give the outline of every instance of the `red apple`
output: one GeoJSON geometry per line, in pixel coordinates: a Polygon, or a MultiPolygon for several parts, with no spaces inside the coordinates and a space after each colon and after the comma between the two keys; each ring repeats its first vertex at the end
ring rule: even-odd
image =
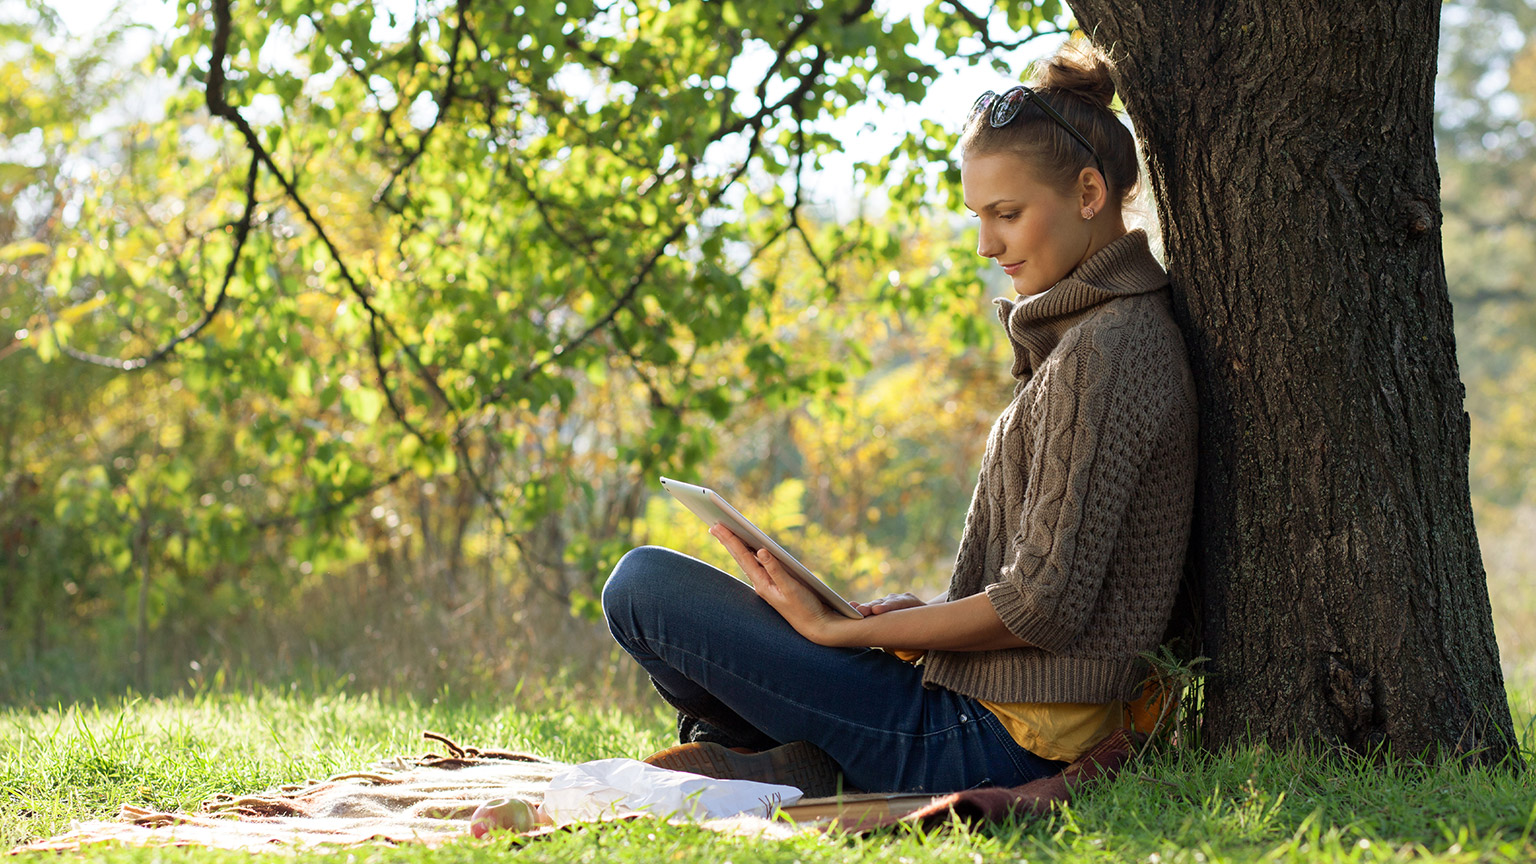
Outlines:
{"type": "Polygon", "coordinates": [[[491,800],[479,805],[471,817],[470,832],[476,838],[482,837],[492,831],[511,831],[522,833],[529,831],[537,824],[547,821],[537,806],[526,800],[514,797],[491,800]]]}

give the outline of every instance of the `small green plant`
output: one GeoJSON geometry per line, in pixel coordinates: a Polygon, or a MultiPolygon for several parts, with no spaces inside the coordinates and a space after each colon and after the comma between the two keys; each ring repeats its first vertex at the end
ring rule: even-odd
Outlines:
{"type": "Polygon", "coordinates": [[[1139,757],[1156,742],[1164,740],[1175,746],[1199,746],[1199,719],[1205,671],[1203,667],[1210,659],[1203,656],[1181,657],[1174,647],[1165,643],[1153,652],[1144,652],[1141,656],[1151,668],[1145,687],[1153,688],[1150,698],[1144,697],[1138,701],[1150,709],[1150,723],[1138,717],[1137,731],[1146,733],[1147,740],[1139,752],[1139,757]]]}

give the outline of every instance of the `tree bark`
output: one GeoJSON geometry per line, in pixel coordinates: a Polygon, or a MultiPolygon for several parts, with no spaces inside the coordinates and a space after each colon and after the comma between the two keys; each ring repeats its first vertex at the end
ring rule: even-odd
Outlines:
{"type": "Polygon", "coordinates": [[[1386,743],[1398,754],[1466,755],[1483,762],[1501,761],[1515,747],[1468,490],[1469,418],[1464,411],[1440,241],[1439,179],[1431,130],[1440,6],[1436,1],[1335,3],[1300,0],[1216,2],[1069,0],[1082,26],[1117,62],[1118,87],[1137,129],[1163,226],[1167,262],[1201,397],[1201,466],[1191,558],[1208,666],[1202,728],[1207,745],[1221,747],[1249,739],[1343,746],[1364,753],[1386,743]]]}

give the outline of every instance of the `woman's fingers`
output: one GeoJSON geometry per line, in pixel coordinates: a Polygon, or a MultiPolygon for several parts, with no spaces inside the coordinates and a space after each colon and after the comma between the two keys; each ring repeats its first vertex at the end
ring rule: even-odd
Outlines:
{"type": "Polygon", "coordinates": [[[782,597],[789,591],[786,587],[792,581],[777,558],[765,548],[757,550],[753,558],[754,563],[759,567],[764,579],[773,591],[782,597]]]}
{"type": "Polygon", "coordinates": [[[755,553],[736,535],[725,526],[718,523],[711,528],[711,533],[725,546],[759,594],[766,592],[782,595],[782,579],[786,574],[779,561],[764,548],[755,553]]]}
{"type": "Polygon", "coordinates": [[[718,523],[710,528],[710,533],[717,538],[737,562],[748,577],[754,584],[767,575],[761,564],[741,540],[723,524],[718,523]]]}
{"type": "Polygon", "coordinates": [[[909,593],[894,593],[865,604],[859,604],[861,613],[867,614],[880,614],[891,611],[925,605],[920,599],[909,593]]]}
{"type": "Polygon", "coordinates": [[[756,557],[759,562],[770,575],[776,578],[784,573],[782,565],[775,556],[765,548],[761,548],[756,552],[756,557]]]}

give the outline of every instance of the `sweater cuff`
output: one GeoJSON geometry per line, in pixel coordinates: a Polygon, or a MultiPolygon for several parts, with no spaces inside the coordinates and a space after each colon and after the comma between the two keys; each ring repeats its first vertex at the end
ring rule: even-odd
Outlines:
{"type": "Polygon", "coordinates": [[[1057,654],[1074,640],[1075,634],[1065,631],[1055,622],[1041,615],[1033,606],[1026,602],[1018,588],[1006,582],[997,582],[987,586],[984,590],[996,613],[1010,632],[1031,645],[1057,654]]]}

